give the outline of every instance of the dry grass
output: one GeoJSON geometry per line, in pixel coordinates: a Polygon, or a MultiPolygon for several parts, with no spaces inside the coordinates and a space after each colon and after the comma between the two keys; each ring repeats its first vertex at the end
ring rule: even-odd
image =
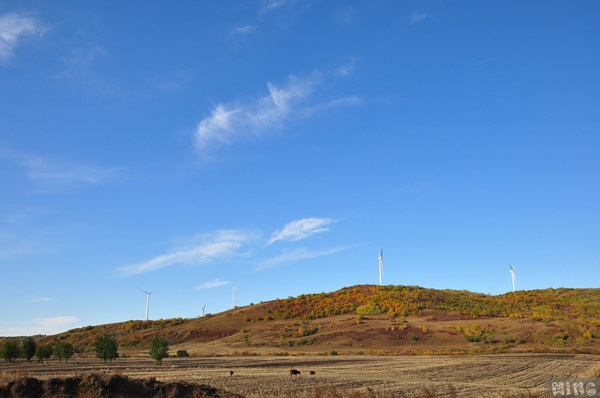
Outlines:
{"type": "Polygon", "coordinates": [[[209,385],[250,397],[267,397],[274,396],[296,398],[341,397],[376,397],[380,398],[397,397],[518,397],[529,398],[545,396],[546,383],[549,377],[596,377],[600,375],[600,362],[596,357],[586,356],[514,355],[476,356],[425,356],[383,357],[364,356],[311,357],[238,357],[210,358],[168,358],[161,367],[154,366],[151,358],[125,358],[116,360],[111,366],[95,359],[80,358],[67,364],[51,361],[50,365],[20,362],[14,365],[0,363],[0,375],[3,381],[24,376],[43,378],[73,376],[84,373],[114,373],[137,379],[155,378],[161,382],[184,381],[209,385]],[[302,373],[298,376],[290,376],[289,369],[297,369],[302,373]]]}

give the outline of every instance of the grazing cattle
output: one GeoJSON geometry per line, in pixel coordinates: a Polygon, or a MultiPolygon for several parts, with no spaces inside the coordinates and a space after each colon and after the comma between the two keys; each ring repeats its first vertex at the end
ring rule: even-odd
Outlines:
{"type": "Polygon", "coordinates": [[[299,371],[295,369],[291,369],[290,372],[290,376],[299,375],[300,375],[300,371],[299,371]]]}
{"type": "Polygon", "coordinates": [[[317,373],[314,371],[310,371],[309,373],[310,375],[314,375],[317,373]]]}
{"type": "Polygon", "coordinates": [[[230,371],[229,374],[231,376],[233,376],[234,372],[235,371],[230,371]]]}
{"type": "Polygon", "coordinates": [[[76,361],[75,364],[78,365],[79,365],[79,362],[76,361]]]}

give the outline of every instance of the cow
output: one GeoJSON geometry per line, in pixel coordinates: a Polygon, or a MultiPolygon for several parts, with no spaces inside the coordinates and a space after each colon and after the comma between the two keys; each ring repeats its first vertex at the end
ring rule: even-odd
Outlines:
{"type": "Polygon", "coordinates": [[[234,371],[230,371],[229,374],[231,376],[233,376],[234,375],[234,371]]]}
{"type": "Polygon", "coordinates": [[[317,373],[314,371],[310,371],[309,373],[310,375],[314,375],[317,373]]]}
{"type": "Polygon", "coordinates": [[[300,371],[299,371],[295,369],[291,369],[290,372],[290,376],[299,375],[300,375],[300,371]]]}

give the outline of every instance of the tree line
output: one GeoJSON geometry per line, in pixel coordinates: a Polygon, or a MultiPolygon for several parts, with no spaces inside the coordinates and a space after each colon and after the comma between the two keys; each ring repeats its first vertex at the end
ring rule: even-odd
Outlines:
{"type": "MultiPolygon", "coordinates": [[[[59,342],[53,345],[49,344],[36,344],[35,340],[31,337],[27,337],[21,341],[16,339],[6,340],[0,347],[0,358],[4,358],[6,362],[13,363],[20,357],[26,359],[29,363],[34,356],[38,358],[38,362],[46,361],[53,356],[59,359],[60,363],[64,358],[66,362],[75,354],[75,350],[72,344],[67,342],[59,342]]],[[[118,349],[118,345],[115,337],[105,332],[96,339],[94,346],[97,358],[103,359],[105,363],[119,357],[118,349]]],[[[162,359],[168,357],[168,341],[163,337],[155,337],[150,341],[149,352],[150,356],[155,360],[157,365],[162,364],[162,359]]],[[[187,356],[187,352],[183,355],[183,349],[177,352],[178,356],[187,356]]]]}

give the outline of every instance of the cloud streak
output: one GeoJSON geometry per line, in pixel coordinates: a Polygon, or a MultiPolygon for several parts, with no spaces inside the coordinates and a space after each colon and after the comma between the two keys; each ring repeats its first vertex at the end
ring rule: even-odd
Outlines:
{"type": "Polygon", "coordinates": [[[19,166],[24,169],[26,174],[29,179],[39,184],[42,189],[53,189],[62,188],[74,185],[90,184],[96,184],[101,183],[111,178],[117,174],[118,168],[104,168],[98,166],[63,162],[58,161],[44,157],[27,154],[19,153],[0,148],[0,158],[4,158],[12,161],[19,166]]]}
{"type": "Polygon", "coordinates": [[[221,261],[226,258],[244,255],[240,250],[241,248],[256,238],[254,235],[243,231],[235,230],[221,230],[210,234],[202,235],[197,238],[197,243],[173,250],[168,253],[157,256],[149,260],[123,267],[119,269],[120,274],[124,276],[132,275],[154,271],[175,265],[198,265],[221,261]]]}
{"type": "Polygon", "coordinates": [[[46,297],[42,298],[38,298],[29,300],[29,302],[49,302],[54,300],[53,298],[49,298],[46,297]]]}
{"type": "Polygon", "coordinates": [[[244,26],[240,26],[235,28],[231,30],[230,35],[231,36],[238,36],[247,35],[253,33],[256,29],[254,25],[246,25],[244,26]]]}
{"type": "Polygon", "coordinates": [[[10,328],[0,329],[0,336],[30,336],[42,334],[49,335],[60,333],[75,327],[72,323],[79,322],[78,318],[74,316],[57,316],[59,317],[42,318],[34,319],[30,322],[33,326],[18,328],[10,328]],[[68,327],[67,325],[72,325],[68,327]]]}
{"type": "Polygon", "coordinates": [[[337,221],[329,218],[316,218],[305,218],[293,221],[287,224],[280,230],[275,231],[271,236],[268,245],[280,240],[289,241],[296,241],[305,239],[317,233],[324,232],[329,230],[326,226],[337,221]]]}
{"type": "Polygon", "coordinates": [[[293,262],[325,256],[332,255],[347,249],[347,247],[335,247],[324,250],[317,250],[315,251],[304,248],[300,248],[284,252],[283,254],[264,261],[254,268],[255,271],[260,271],[273,268],[279,266],[280,264],[293,262]]]}
{"type": "Polygon", "coordinates": [[[411,15],[411,23],[415,23],[414,24],[422,22],[428,18],[430,16],[426,13],[420,13],[416,11],[414,11],[411,15]]]}
{"type": "Polygon", "coordinates": [[[0,16],[0,62],[5,61],[11,57],[12,57],[15,49],[23,38],[29,36],[40,36],[46,31],[33,19],[16,13],[6,14],[7,15],[0,16]]]}
{"type": "Polygon", "coordinates": [[[213,288],[229,284],[232,282],[230,281],[221,281],[221,280],[217,278],[214,280],[200,285],[195,289],[200,290],[212,288],[213,288]]]}
{"type": "Polygon", "coordinates": [[[281,7],[292,2],[292,0],[263,0],[261,5],[260,12],[260,13],[264,13],[281,7]]]}
{"type": "Polygon", "coordinates": [[[278,85],[267,81],[268,94],[256,99],[244,102],[235,101],[227,103],[219,103],[210,111],[210,115],[201,120],[198,125],[194,136],[196,148],[201,152],[227,145],[231,145],[239,141],[246,140],[258,139],[274,130],[283,128],[287,122],[295,118],[306,118],[319,111],[323,111],[335,107],[354,105],[361,103],[362,99],[355,96],[317,100],[313,98],[318,93],[318,89],[328,76],[345,77],[352,73],[354,59],[351,63],[328,73],[315,71],[305,79],[290,75],[285,84],[278,85]]]}
{"type": "Polygon", "coordinates": [[[202,120],[199,124],[195,135],[197,148],[201,150],[226,144],[229,145],[239,140],[259,137],[272,129],[281,127],[284,122],[314,90],[320,79],[320,73],[316,72],[307,78],[301,79],[291,75],[284,86],[278,86],[270,82],[267,82],[268,94],[252,102],[243,104],[237,103],[219,104],[214,107],[210,115],[202,120]]]}

